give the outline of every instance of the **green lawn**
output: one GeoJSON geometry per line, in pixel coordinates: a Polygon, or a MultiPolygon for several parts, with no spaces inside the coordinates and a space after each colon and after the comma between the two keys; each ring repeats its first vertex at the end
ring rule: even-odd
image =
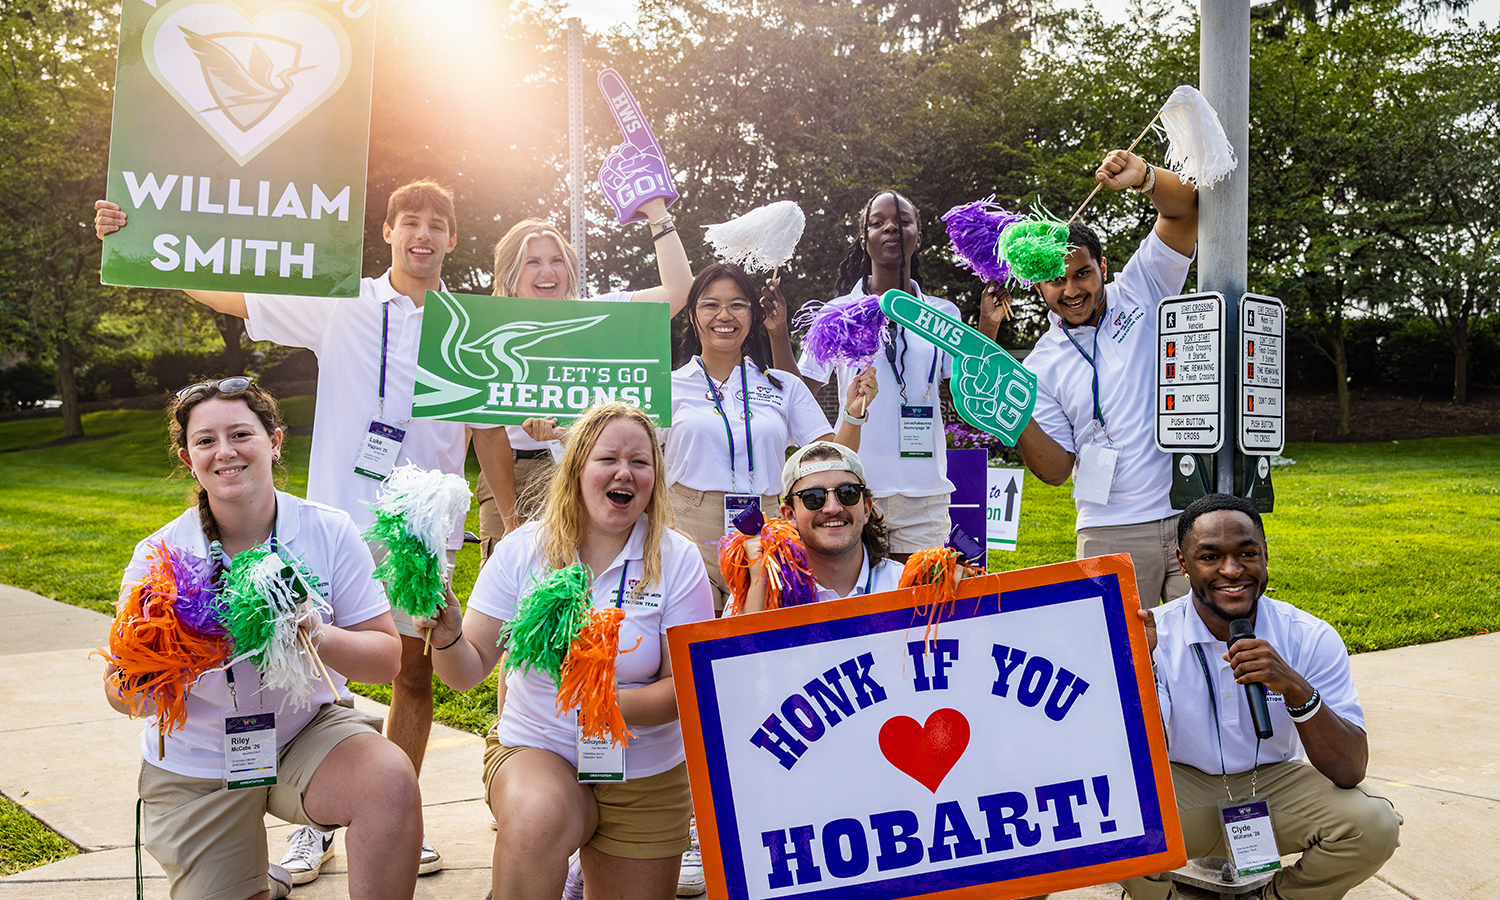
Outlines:
{"type": "Polygon", "coordinates": [[[78,849],[35,819],[22,808],[4,797],[0,797],[0,878],[25,870],[58,861],[77,854],[78,849]]]}
{"type": "MultiPolygon", "coordinates": [[[[1500,435],[1361,445],[1292,445],[1286,453],[1299,464],[1275,471],[1278,511],[1266,519],[1271,553],[1273,594],[1332,622],[1353,651],[1375,650],[1500,630],[1500,574],[1463,562],[1474,552],[1500,545],[1500,435]]],[[[180,512],[187,500],[189,482],[174,473],[161,413],[115,410],[85,416],[86,442],[38,447],[61,436],[58,419],[0,423],[0,581],[83,606],[110,613],[122,570],[136,542],[180,512]]],[[[1073,558],[1073,511],[1067,488],[1049,488],[1028,475],[1024,490],[1019,551],[991,554],[997,565],[1012,569],[1073,558]]],[[[465,695],[437,686],[437,719],[464,729],[483,730],[494,713],[494,678],[465,695]]],[[[303,492],[309,438],[288,439],[289,491],[303,492]]],[[[477,572],[477,548],[461,550],[455,583],[460,596],[466,595],[477,572]]],[[[311,398],[293,398],[285,404],[290,425],[311,424],[311,398]]],[[[361,691],[385,700],[387,689],[369,686],[361,691]]],[[[470,512],[470,528],[477,531],[477,514],[470,512]]]]}

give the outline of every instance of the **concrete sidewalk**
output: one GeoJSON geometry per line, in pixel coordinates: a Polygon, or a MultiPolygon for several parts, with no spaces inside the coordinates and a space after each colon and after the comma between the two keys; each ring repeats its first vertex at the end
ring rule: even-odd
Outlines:
{"type": "MultiPolygon", "coordinates": [[[[0,898],[119,898],[134,894],[134,817],[139,759],[135,749],[141,725],[111,711],[99,686],[104,664],[87,654],[107,641],[109,617],[0,585],[0,760],[0,791],[88,852],[67,860],[0,879],[0,898]]],[[[1353,657],[1353,669],[1371,734],[1369,780],[1390,796],[1405,818],[1401,848],[1381,872],[1349,895],[1352,900],[1472,900],[1500,897],[1500,867],[1495,838],[1500,828],[1500,636],[1486,635],[1353,657]]],[[[427,836],[445,856],[445,870],[418,880],[418,898],[482,898],[488,888],[493,838],[479,783],[483,743],[478,736],[434,725],[421,780],[427,836]]],[[[295,889],[292,897],[310,900],[348,896],[341,835],[335,856],[318,881],[295,889]]],[[[167,898],[165,877],[149,854],[144,856],[147,898],[167,898]]],[[[1060,900],[1103,900],[1120,896],[1118,888],[1102,886],[1053,895],[1060,900]]],[[[271,859],[280,859],[290,826],[268,817],[271,859]]],[[[359,697],[359,707],[382,716],[385,708],[359,697]]],[[[1184,891],[1183,898],[1206,898],[1214,895],[1184,891]]]]}

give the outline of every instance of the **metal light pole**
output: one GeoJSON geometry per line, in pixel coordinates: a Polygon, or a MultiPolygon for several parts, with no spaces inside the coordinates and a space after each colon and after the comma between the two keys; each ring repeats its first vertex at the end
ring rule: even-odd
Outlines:
{"type": "Polygon", "coordinates": [[[568,36],[568,105],[570,168],[570,239],[578,258],[577,283],[580,297],[584,295],[586,286],[586,268],[583,147],[583,38],[581,18],[567,18],[568,36]]]}
{"type": "MultiPolygon", "coordinates": [[[[1235,371],[1234,353],[1240,339],[1239,299],[1247,287],[1248,198],[1248,151],[1250,0],[1201,0],[1200,89],[1217,113],[1239,163],[1227,178],[1199,192],[1200,219],[1198,269],[1200,291],[1217,291],[1226,298],[1225,321],[1224,372],[1235,371]]],[[[1234,437],[1238,428],[1236,381],[1231,377],[1222,379],[1225,441],[1216,458],[1217,492],[1235,494],[1236,447],[1234,437]]]]}

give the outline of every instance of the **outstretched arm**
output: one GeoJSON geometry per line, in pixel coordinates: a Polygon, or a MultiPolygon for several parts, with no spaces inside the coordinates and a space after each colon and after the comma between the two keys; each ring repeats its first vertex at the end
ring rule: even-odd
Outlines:
{"type": "MultiPolygon", "coordinates": [[[[193,299],[218,312],[233,315],[243,319],[249,317],[244,295],[240,293],[205,291],[184,291],[193,299]]],[[[105,200],[98,200],[95,204],[96,214],[95,218],[96,236],[102,241],[106,235],[119,230],[125,226],[127,217],[124,211],[115,203],[105,200]]]]}
{"type": "MultiPolygon", "coordinates": [[[[665,226],[648,226],[654,239],[658,271],[661,281],[659,286],[634,292],[630,300],[641,302],[663,302],[669,304],[670,315],[675,316],[686,304],[693,277],[691,267],[679,232],[675,230],[659,238],[665,226]]],[[[667,216],[667,206],[663,197],[647,201],[640,210],[649,217],[649,222],[656,222],[667,216]]]]}
{"type": "Polygon", "coordinates": [[[1114,190],[1150,185],[1146,192],[1159,213],[1155,228],[1157,236],[1172,249],[1185,256],[1191,256],[1196,248],[1198,227],[1198,194],[1196,186],[1190,181],[1184,181],[1170,170],[1151,166],[1136,154],[1117,149],[1109,154],[1096,172],[1096,180],[1114,190]],[[1152,171],[1156,174],[1154,184],[1149,184],[1152,171]]]}

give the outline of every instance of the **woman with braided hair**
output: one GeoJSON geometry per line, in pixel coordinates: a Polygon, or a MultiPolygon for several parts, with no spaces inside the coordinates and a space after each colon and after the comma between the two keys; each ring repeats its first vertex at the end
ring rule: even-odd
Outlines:
{"type": "MultiPolygon", "coordinates": [[[[914,551],[943,544],[949,532],[948,499],[954,487],[946,475],[946,444],[940,392],[941,381],[950,376],[952,360],[943,350],[892,322],[884,350],[873,362],[878,382],[884,387],[871,403],[865,417],[874,419],[862,432],[859,451],[869,473],[867,484],[889,528],[891,557],[902,562],[914,551]]],[[[916,254],[922,240],[917,206],[894,190],[883,190],[872,196],[860,213],[856,235],[836,281],[836,292],[849,299],[898,289],[919,298],[956,319],[961,318],[955,304],[921,292],[919,261],[916,254]]],[[[798,364],[801,375],[815,393],[836,374],[841,396],[860,371],[847,364],[819,364],[805,350],[798,364]]]]}
{"type": "MultiPolygon", "coordinates": [[[[185,723],[174,733],[161,737],[155,720],[143,731],[139,788],[144,814],[143,844],[166,871],[171,897],[267,898],[285,896],[291,882],[283,869],[269,866],[264,814],[326,831],[344,825],[350,895],[364,897],[411,898],[415,887],[422,836],[422,809],[415,772],[404,752],[380,735],[380,720],[339,705],[333,686],[348,678],[371,683],[390,682],[400,667],[401,649],[388,602],[372,574],[374,564],[348,513],[301,499],[274,487],[283,438],[277,402],[245,376],[193,384],[178,393],[168,409],[172,447],[196,482],[194,505],[138,545],[124,575],[126,594],[143,578],[158,553],[170,552],[204,572],[233,573],[236,560],[253,560],[266,549],[304,572],[322,604],[309,604],[296,623],[330,672],[300,703],[292,691],[270,685],[252,656],[198,677],[185,701],[185,723]],[[227,787],[239,765],[226,750],[226,733],[247,744],[260,743],[276,760],[272,785],[257,777],[251,786],[227,787]]],[[[104,680],[107,699],[118,712],[155,717],[153,700],[131,710],[113,661],[104,680]]]]}

